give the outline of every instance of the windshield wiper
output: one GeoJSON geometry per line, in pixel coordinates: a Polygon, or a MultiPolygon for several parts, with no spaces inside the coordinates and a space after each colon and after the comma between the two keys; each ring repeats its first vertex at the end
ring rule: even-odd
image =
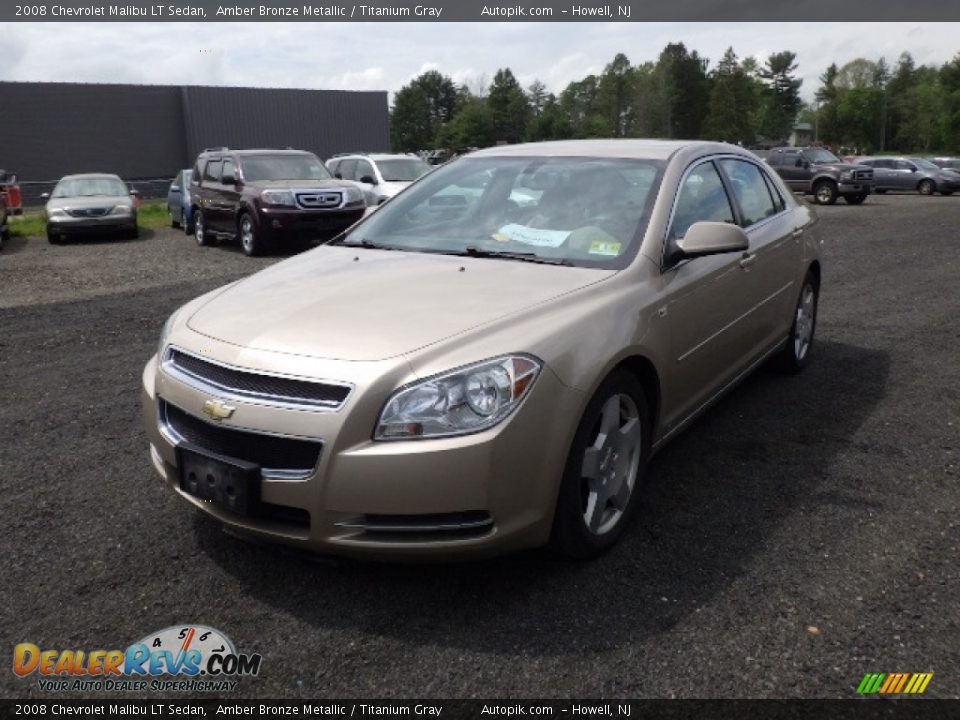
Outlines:
{"type": "Polygon", "coordinates": [[[494,258],[553,265],[572,266],[572,262],[564,258],[555,258],[543,257],[531,252],[520,252],[482,249],[475,246],[467,246],[464,251],[449,253],[453,255],[482,258],[494,258]]]}
{"type": "Polygon", "coordinates": [[[370,241],[364,238],[358,241],[348,242],[347,243],[345,238],[336,239],[336,238],[326,243],[329,245],[338,245],[346,247],[360,247],[368,249],[393,250],[403,250],[406,248],[402,248],[392,245],[379,244],[370,241]]]}

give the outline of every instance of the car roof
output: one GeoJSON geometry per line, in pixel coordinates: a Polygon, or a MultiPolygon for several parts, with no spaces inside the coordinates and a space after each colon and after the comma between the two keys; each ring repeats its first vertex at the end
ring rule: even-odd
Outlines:
{"type": "Polygon", "coordinates": [[[589,140],[569,140],[497,146],[475,151],[464,157],[509,157],[513,156],[574,157],[582,156],[620,158],[639,158],[653,160],[667,160],[680,151],[700,151],[696,154],[725,153],[735,153],[756,159],[754,155],[741,147],[725,143],[695,140],[616,139],[593,139],[589,140]]]}
{"type": "Polygon", "coordinates": [[[80,174],[75,174],[63,176],[60,180],[91,179],[107,178],[119,180],[122,182],[121,178],[117,174],[101,173],[82,173],[80,174]]]}
{"type": "Polygon", "coordinates": [[[419,156],[401,153],[351,153],[341,154],[337,153],[328,160],[340,160],[354,158],[364,158],[376,161],[380,160],[395,159],[414,159],[423,160],[419,156]]]}
{"type": "Polygon", "coordinates": [[[262,154],[283,155],[315,155],[311,151],[288,148],[281,149],[275,148],[256,148],[252,149],[216,149],[206,150],[200,153],[200,155],[238,155],[240,156],[262,154]]]}

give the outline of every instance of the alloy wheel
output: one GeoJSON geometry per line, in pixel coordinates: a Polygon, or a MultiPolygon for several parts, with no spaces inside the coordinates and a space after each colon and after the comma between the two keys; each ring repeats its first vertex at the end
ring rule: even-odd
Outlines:
{"type": "Polygon", "coordinates": [[[803,289],[796,313],[794,340],[794,351],[796,359],[801,361],[805,358],[812,342],[814,329],[816,306],[816,294],[811,284],[806,284],[803,289]]]}

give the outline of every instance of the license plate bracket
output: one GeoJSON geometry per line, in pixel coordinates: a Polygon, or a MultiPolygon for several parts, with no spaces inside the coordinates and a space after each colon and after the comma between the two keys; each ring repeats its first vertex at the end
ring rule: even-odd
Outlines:
{"type": "Polygon", "coordinates": [[[255,515],[260,503],[260,468],[255,464],[213,453],[188,443],[183,443],[177,446],[177,458],[180,475],[180,488],[187,494],[232,512],[244,515],[255,515]]]}

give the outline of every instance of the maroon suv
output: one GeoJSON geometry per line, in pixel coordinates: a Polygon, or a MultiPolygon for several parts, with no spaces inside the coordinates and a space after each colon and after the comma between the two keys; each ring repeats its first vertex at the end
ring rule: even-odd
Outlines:
{"type": "Polygon", "coordinates": [[[199,155],[193,169],[190,192],[192,200],[196,242],[200,245],[208,245],[218,240],[239,240],[246,255],[259,255],[267,252],[284,239],[307,239],[326,240],[341,232],[362,217],[366,206],[362,191],[350,183],[332,177],[322,162],[313,153],[297,150],[235,150],[218,148],[206,150],[199,155]]]}

